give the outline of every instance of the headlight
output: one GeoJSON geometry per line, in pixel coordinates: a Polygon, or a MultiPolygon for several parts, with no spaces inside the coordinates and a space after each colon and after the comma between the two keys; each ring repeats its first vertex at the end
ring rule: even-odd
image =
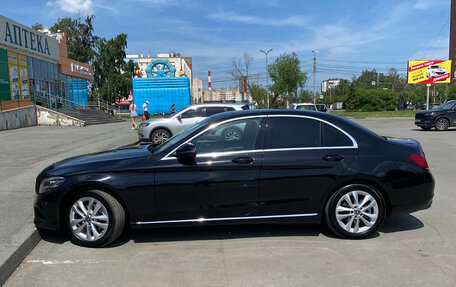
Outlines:
{"type": "Polygon", "coordinates": [[[65,179],[62,177],[52,177],[44,179],[43,179],[40,185],[39,192],[41,194],[46,192],[52,189],[54,189],[58,187],[63,183],[65,179]]]}
{"type": "Polygon", "coordinates": [[[140,127],[146,127],[151,123],[142,123],[141,122],[140,127]]]}

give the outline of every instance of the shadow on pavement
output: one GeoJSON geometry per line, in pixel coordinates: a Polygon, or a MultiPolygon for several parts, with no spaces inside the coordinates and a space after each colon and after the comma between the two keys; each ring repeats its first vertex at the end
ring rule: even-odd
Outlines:
{"type": "MultiPolygon", "coordinates": [[[[138,243],[145,243],[183,241],[210,240],[236,239],[245,238],[273,237],[296,236],[300,236],[305,237],[322,235],[329,238],[339,238],[324,225],[308,224],[288,224],[284,225],[274,224],[253,224],[250,225],[201,226],[165,228],[133,229],[127,229],[118,240],[105,248],[114,248],[125,244],[131,241],[138,243]]],[[[380,236],[379,232],[384,233],[388,233],[419,229],[425,226],[419,219],[411,215],[402,215],[386,219],[379,231],[373,234],[370,238],[376,238],[380,236]]],[[[41,239],[56,244],[63,244],[69,240],[67,234],[51,231],[40,231],[41,239]]]]}
{"type": "Polygon", "coordinates": [[[420,228],[424,227],[424,225],[420,220],[413,216],[409,214],[405,215],[394,216],[389,218],[384,219],[386,220],[385,221],[379,230],[380,232],[387,233],[397,232],[404,231],[420,229],[420,228]]]}

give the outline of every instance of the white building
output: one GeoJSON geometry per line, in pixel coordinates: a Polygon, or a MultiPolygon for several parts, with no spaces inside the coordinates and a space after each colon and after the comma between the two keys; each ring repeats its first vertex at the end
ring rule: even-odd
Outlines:
{"type": "Polygon", "coordinates": [[[198,103],[202,103],[203,101],[202,81],[202,80],[197,78],[193,78],[192,80],[191,89],[191,95],[192,103],[194,104],[198,103]]]}
{"type": "Polygon", "coordinates": [[[321,92],[323,93],[330,89],[334,88],[340,83],[340,79],[330,79],[322,81],[321,86],[321,92]]]}
{"type": "Polygon", "coordinates": [[[147,67],[153,60],[160,59],[167,59],[170,63],[175,69],[175,77],[178,77],[184,75],[190,79],[190,84],[192,83],[191,78],[192,80],[192,66],[190,57],[183,57],[179,54],[165,54],[159,53],[156,58],[149,55],[145,58],[143,54],[126,54],[126,60],[132,60],[138,64],[142,74],[141,77],[146,79],[147,75],[145,71],[147,67]]]}

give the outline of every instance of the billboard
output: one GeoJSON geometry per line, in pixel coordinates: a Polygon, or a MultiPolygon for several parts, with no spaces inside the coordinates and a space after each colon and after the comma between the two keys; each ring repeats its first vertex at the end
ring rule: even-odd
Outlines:
{"type": "Polygon", "coordinates": [[[423,83],[450,83],[451,67],[451,60],[421,60],[419,61],[408,61],[408,83],[414,83],[412,84],[423,83]]]}

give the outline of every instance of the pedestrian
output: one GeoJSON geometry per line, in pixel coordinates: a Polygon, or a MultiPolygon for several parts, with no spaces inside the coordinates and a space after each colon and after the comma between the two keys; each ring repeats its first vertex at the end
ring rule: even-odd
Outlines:
{"type": "Polygon", "coordinates": [[[131,100],[131,103],[129,107],[130,115],[130,116],[132,120],[132,130],[138,129],[137,128],[137,124],[136,126],[135,120],[137,116],[137,111],[138,109],[136,104],[134,104],[134,100],[131,100]]]}
{"type": "Polygon", "coordinates": [[[142,108],[143,114],[144,115],[146,120],[147,120],[151,117],[150,116],[148,112],[148,107],[149,101],[147,101],[143,104],[142,108]]]}
{"type": "Polygon", "coordinates": [[[171,116],[172,115],[176,113],[175,108],[175,104],[172,104],[170,112],[171,116]]]}

